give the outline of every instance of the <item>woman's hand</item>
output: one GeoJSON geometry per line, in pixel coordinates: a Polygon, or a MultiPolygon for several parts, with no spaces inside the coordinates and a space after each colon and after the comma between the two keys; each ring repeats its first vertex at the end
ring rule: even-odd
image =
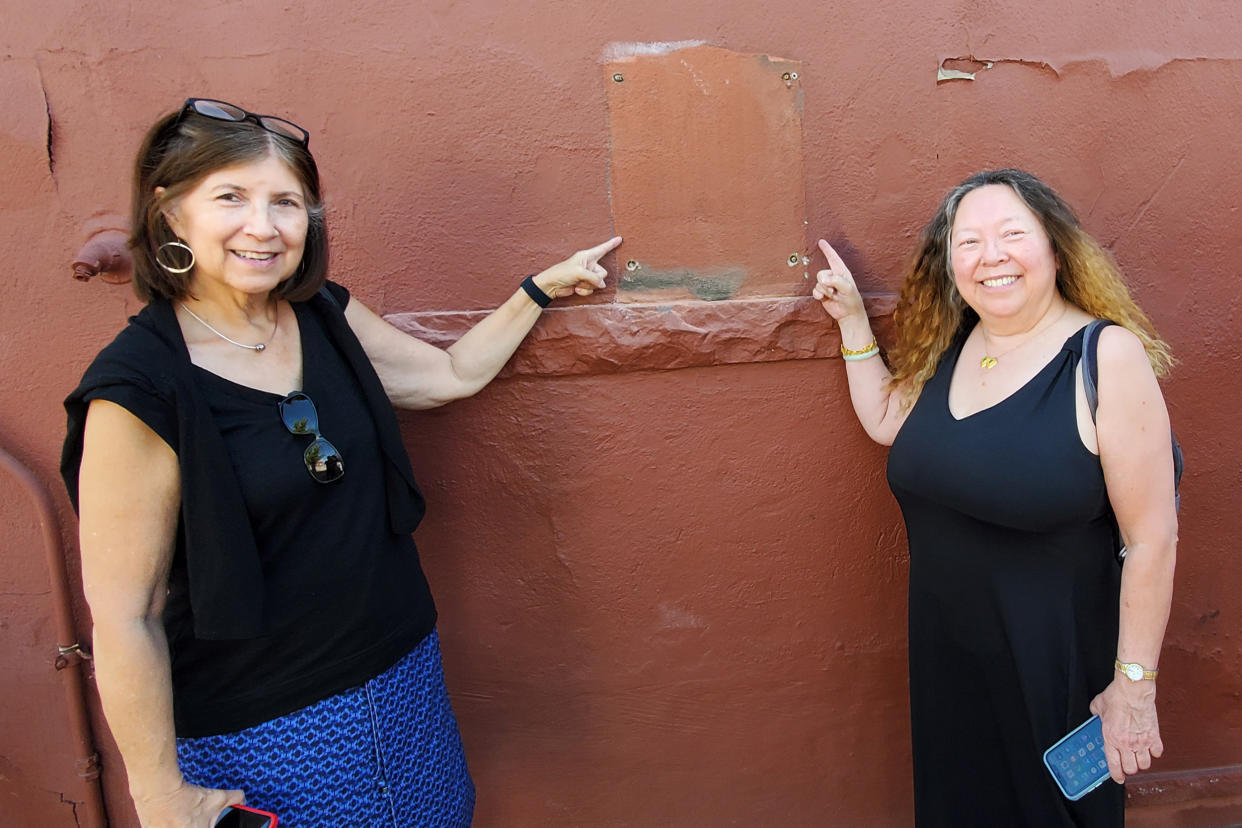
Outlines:
{"type": "MultiPolygon", "coordinates": [[[[908,407],[902,404],[907,395],[904,388],[893,386],[891,376],[883,360],[876,355],[856,361],[846,361],[851,401],[860,423],[871,438],[881,445],[891,445],[913,404],[912,398],[908,407]]],[[[868,351],[876,342],[862,297],[848,267],[828,242],[820,238],[817,245],[826,258],[828,267],[817,272],[812,295],[839,326],[842,348],[858,353],[868,351]]]]}
{"type": "Polygon", "coordinates": [[[1156,690],[1154,681],[1148,680],[1133,682],[1118,676],[1106,689],[1092,700],[1089,708],[1092,713],[1100,716],[1105,744],[1105,752],[1111,777],[1119,784],[1124,782],[1126,776],[1150,768],[1152,759],[1161,757],[1164,746],[1160,738],[1155,701],[1156,690]]]}
{"type": "Polygon", "coordinates": [[[245,805],[245,797],[241,790],[218,790],[199,787],[183,782],[177,789],[166,793],[143,797],[135,796],[134,800],[142,828],[211,828],[225,808],[231,805],[245,805]]]}
{"type": "Polygon", "coordinates": [[[866,312],[862,298],[849,269],[837,253],[826,240],[820,239],[817,244],[826,257],[829,267],[817,272],[815,285],[811,295],[821,303],[827,313],[840,323],[848,318],[859,318],[866,320],[866,312]]]}
{"type": "Polygon", "coordinates": [[[615,237],[599,245],[575,253],[567,259],[534,276],[534,283],[549,296],[555,299],[574,295],[587,296],[604,287],[607,271],[599,263],[599,259],[617,247],[622,241],[622,237],[615,237]]]}

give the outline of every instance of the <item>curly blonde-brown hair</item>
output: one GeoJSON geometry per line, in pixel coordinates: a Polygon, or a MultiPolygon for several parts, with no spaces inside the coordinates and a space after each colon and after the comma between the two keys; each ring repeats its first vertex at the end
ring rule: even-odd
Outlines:
{"type": "Polygon", "coordinates": [[[1148,317],[1134,301],[1112,256],[1082,228],[1076,214],[1054,190],[1026,171],[1007,169],[976,173],[951,190],[921,234],[920,242],[908,266],[894,317],[898,339],[888,354],[894,386],[905,384],[912,400],[934,373],[941,357],[959,334],[972,327],[979,317],[964,301],[956,287],[950,259],[949,240],[958,207],[966,193],[989,184],[1009,186],[1040,221],[1049,238],[1058,264],[1056,285],[1064,299],[1093,316],[1112,320],[1140,337],[1156,375],[1164,377],[1174,361],[1167,343],[1160,339],[1148,317]]]}

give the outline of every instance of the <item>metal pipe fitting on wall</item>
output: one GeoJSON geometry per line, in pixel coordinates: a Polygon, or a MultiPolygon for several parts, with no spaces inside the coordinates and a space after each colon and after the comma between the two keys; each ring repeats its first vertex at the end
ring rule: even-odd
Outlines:
{"type": "Polygon", "coordinates": [[[132,273],[132,257],[127,245],[127,233],[117,229],[105,229],[97,232],[90,237],[75,257],[71,265],[73,277],[81,281],[87,281],[96,276],[109,284],[123,284],[130,281],[132,273]]]}

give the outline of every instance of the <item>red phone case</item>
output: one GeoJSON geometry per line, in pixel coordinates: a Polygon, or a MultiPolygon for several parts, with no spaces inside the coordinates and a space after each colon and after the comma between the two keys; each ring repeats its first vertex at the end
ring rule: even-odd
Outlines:
{"type": "Polygon", "coordinates": [[[225,809],[217,820],[216,826],[232,825],[235,821],[237,828],[277,828],[279,817],[274,813],[242,805],[233,805],[225,809]],[[243,816],[234,820],[225,821],[231,812],[240,812],[243,816]]]}

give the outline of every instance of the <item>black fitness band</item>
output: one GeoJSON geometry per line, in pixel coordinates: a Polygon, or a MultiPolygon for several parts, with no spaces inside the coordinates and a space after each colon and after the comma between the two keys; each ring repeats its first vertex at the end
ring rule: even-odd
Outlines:
{"type": "Polygon", "coordinates": [[[521,287],[528,295],[532,300],[542,308],[546,308],[552,301],[552,297],[545,293],[534,281],[534,274],[527,276],[521,283],[521,287]]]}

